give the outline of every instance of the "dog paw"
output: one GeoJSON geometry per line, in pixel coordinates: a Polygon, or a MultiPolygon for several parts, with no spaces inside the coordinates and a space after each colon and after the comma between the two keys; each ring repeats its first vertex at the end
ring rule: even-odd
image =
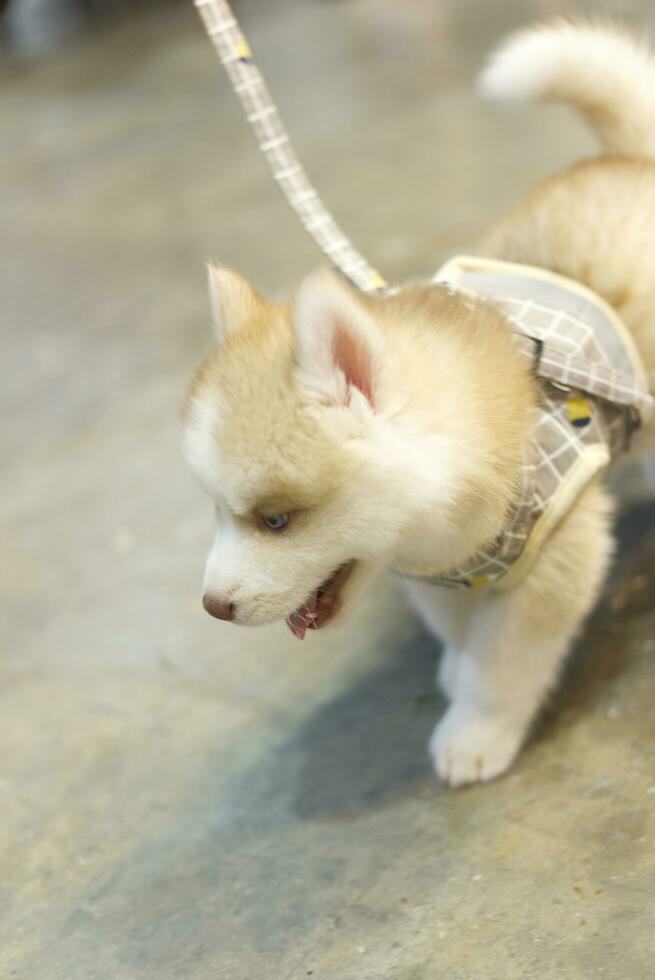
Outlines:
{"type": "Polygon", "coordinates": [[[453,700],[455,693],[457,678],[457,673],[459,666],[459,656],[456,650],[450,647],[444,647],[437,668],[437,685],[448,699],[453,700]]]}
{"type": "Polygon", "coordinates": [[[454,705],[449,708],[440,722],[436,727],[430,740],[429,749],[438,776],[446,783],[452,786],[459,786],[469,783],[493,779],[507,770],[516,756],[524,735],[524,729],[510,719],[466,711],[454,705]]]}

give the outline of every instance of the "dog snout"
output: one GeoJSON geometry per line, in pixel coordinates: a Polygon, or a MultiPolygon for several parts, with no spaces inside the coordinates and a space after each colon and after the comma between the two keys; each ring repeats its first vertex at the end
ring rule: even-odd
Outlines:
{"type": "Polygon", "coordinates": [[[235,609],[234,603],[222,599],[210,593],[206,593],[203,597],[203,605],[206,611],[213,617],[226,621],[231,621],[234,619],[235,609]]]}

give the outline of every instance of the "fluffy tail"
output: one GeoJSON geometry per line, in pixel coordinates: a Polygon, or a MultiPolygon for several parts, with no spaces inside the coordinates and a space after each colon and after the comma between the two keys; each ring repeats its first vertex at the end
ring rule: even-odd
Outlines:
{"type": "Polygon", "coordinates": [[[570,103],[580,111],[607,152],[655,157],[655,57],[645,44],[613,28],[587,23],[556,22],[512,35],[494,54],[479,79],[480,92],[486,97],[505,101],[538,100],[570,103]]]}

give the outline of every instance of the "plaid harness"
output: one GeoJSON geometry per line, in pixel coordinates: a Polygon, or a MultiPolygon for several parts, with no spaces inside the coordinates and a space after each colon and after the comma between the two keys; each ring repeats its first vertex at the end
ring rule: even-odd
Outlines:
{"type": "Polygon", "coordinates": [[[436,584],[459,587],[493,584],[495,588],[510,588],[525,574],[551,530],[559,523],[587,484],[614,457],[628,448],[632,432],[651,416],[655,408],[655,399],[649,394],[647,376],[634,342],[618,315],[597,294],[578,283],[539,268],[460,255],[447,263],[434,278],[434,283],[450,285],[465,296],[492,301],[514,326],[520,352],[532,360],[540,391],[537,417],[520,474],[520,489],[498,537],[461,566],[444,574],[423,566],[398,569],[403,574],[428,579],[436,584]]]}

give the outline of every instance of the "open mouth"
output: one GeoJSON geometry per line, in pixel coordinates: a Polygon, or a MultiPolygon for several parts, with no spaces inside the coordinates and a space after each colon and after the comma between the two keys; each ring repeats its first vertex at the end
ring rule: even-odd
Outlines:
{"type": "Polygon", "coordinates": [[[320,629],[330,621],[338,611],[341,604],[340,599],[341,591],[350,574],[355,563],[351,561],[338,567],[319,587],[315,589],[303,603],[286,618],[286,623],[292,633],[300,640],[304,639],[306,631],[320,629]]]}

